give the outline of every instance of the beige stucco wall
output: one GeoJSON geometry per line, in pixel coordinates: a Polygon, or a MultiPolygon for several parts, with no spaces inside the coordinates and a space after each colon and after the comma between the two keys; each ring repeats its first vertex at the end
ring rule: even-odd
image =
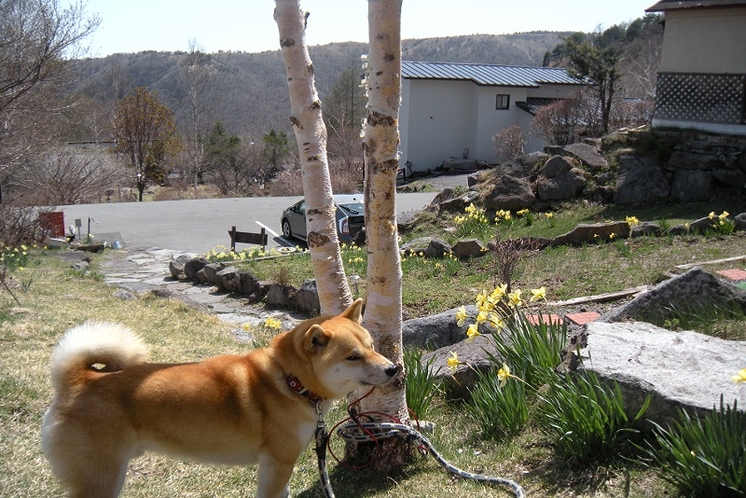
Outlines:
{"type": "Polygon", "coordinates": [[[660,72],[729,73],[746,73],[746,7],[698,10],[672,10],[665,12],[665,32],[660,72]]]}

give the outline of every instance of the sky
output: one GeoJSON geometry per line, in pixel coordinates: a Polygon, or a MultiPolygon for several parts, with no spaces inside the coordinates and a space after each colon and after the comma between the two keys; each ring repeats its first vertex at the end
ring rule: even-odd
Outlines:
{"type": "MultiPolygon", "coordinates": [[[[113,53],[129,53],[147,50],[164,51],[187,51],[193,39],[198,49],[208,53],[227,51],[259,52],[279,49],[277,26],[273,19],[274,0],[83,0],[87,14],[95,13],[103,20],[97,31],[88,40],[90,57],[104,57],[113,53]]],[[[533,31],[593,31],[598,27],[605,28],[643,16],[645,9],[655,4],[657,0],[402,0],[402,39],[481,34],[506,34],[533,31]]],[[[310,13],[305,40],[309,46],[348,41],[367,42],[367,0],[301,0],[301,7],[310,13]]]]}

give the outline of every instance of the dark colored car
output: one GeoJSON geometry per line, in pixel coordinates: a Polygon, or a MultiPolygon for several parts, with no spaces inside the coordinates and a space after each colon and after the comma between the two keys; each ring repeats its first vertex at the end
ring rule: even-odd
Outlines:
{"type": "MultiPolygon", "coordinates": [[[[364,206],[362,193],[354,195],[333,195],[333,201],[336,206],[336,224],[339,240],[346,243],[354,242],[356,236],[364,227],[364,206]]],[[[294,237],[305,241],[307,237],[306,219],[305,215],[306,209],[305,200],[303,199],[282,212],[281,223],[283,237],[287,238],[294,237]]]]}

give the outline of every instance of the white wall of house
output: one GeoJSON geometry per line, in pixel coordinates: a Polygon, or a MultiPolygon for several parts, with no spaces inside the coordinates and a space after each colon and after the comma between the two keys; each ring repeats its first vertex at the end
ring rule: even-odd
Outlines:
{"type": "Polygon", "coordinates": [[[400,164],[411,163],[412,171],[427,171],[438,167],[446,157],[462,157],[464,149],[473,149],[473,142],[476,130],[476,124],[473,116],[474,100],[473,83],[465,81],[421,80],[406,79],[402,80],[402,103],[400,111],[400,164]]]}
{"type": "Polygon", "coordinates": [[[737,8],[725,8],[669,10],[665,12],[665,29],[660,72],[723,73],[746,73],[746,6],[737,8]]]}
{"type": "MultiPolygon", "coordinates": [[[[400,164],[411,163],[411,171],[424,171],[436,169],[449,157],[474,159],[494,164],[497,160],[492,137],[499,131],[517,123],[529,136],[532,115],[516,106],[516,102],[521,102],[530,97],[555,98],[566,98],[579,88],[575,85],[543,85],[539,88],[525,87],[480,86],[470,81],[404,78],[402,82],[402,103],[400,111],[400,164]],[[509,109],[496,109],[497,94],[509,96],[509,109]]],[[[538,137],[530,137],[525,152],[542,150],[546,143],[538,137]]]]}

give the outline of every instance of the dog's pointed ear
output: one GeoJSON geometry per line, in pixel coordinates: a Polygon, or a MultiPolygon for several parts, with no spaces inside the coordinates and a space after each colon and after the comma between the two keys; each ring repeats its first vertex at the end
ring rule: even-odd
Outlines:
{"type": "Polygon", "coordinates": [[[363,300],[362,298],[357,298],[341,315],[346,318],[359,324],[362,320],[363,300]]]}
{"type": "Polygon", "coordinates": [[[326,331],[320,326],[317,324],[313,324],[306,332],[304,336],[304,347],[307,352],[312,353],[316,353],[328,344],[331,334],[326,331]]]}

